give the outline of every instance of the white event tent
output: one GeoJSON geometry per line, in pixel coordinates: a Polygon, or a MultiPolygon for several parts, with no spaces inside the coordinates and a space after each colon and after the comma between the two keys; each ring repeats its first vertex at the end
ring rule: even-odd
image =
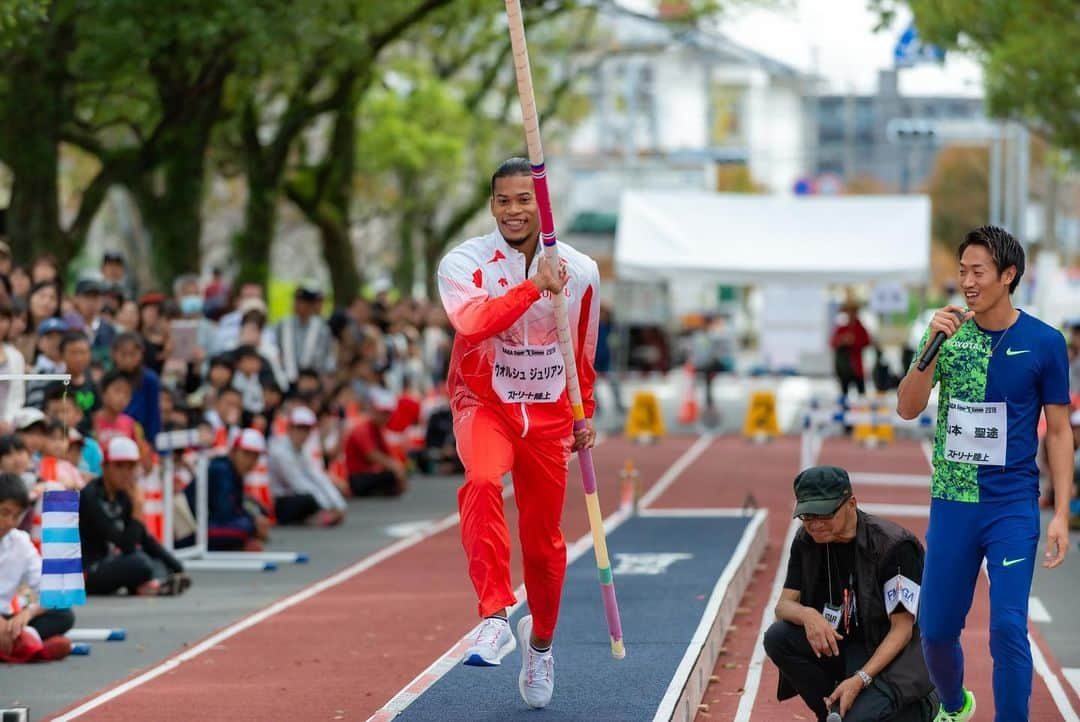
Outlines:
{"type": "Polygon", "coordinates": [[[625,191],[621,198],[615,244],[615,272],[619,279],[646,281],[697,279],[732,285],[749,285],[782,282],[817,284],[865,283],[887,281],[923,284],[927,281],[930,250],[930,202],[926,196],[785,196],[712,193],[698,190],[625,191]]]}
{"type": "Polygon", "coordinates": [[[770,368],[797,368],[821,374],[828,368],[828,339],[833,321],[827,286],[841,284],[925,284],[929,276],[930,240],[930,202],[926,196],[792,196],[725,194],[696,190],[624,191],[620,204],[614,255],[616,277],[620,280],[663,284],[671,295],[675,310],[689,310],[687,299],[717,298],[706,289],[719,284],[760,288],[761,306],[758,320],[760,361],[770,368]]]}

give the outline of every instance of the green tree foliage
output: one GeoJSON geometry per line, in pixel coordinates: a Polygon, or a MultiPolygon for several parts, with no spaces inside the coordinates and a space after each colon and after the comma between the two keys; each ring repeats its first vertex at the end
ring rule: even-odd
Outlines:
{"type": "Polygon", "coordinates": [[[0,0],[0,49],[7,49],[20,43],[26,36],[27,30],[46,19],[47,0],[0,0]]]}
{"type": "MultiPolygon", "coordinates": [[[[416,277],[423,277],[427,294],[433,297],[435,265],[449,243],[459,239],[466,225],[488,205],[490,172],[505,156],[526,153],[509,42],[500,8],[482,5],[472,10],[464,3],[442,17],[445,24],[428,26],[402,44],[386,71],[382,88],[365,99],[362,109],[359,160],[363,181],[376,190],[376,201],[396,211],[397,235],[394,281],[401,293],[411,293],[416,277]],[[440,41],[441,34],[450,28],[463,42],[451,45],[440,41]]],[[[533,79],[545,142],[551,147],[561,131],[583,115],[586,108],[583,97],[573,91],[582,78],[581,69],[591,61],[586,50],[597,37],[595,8],[565,4],[525,6],[533,79]]]]}
{"type": "MultiPolygon", "coordinates": [[[[1075,150],[1080,149],[1080,57],[1076,50],[1080,45],[1080,7],[1075,0],[906,0],[914,14],[917,27],[922,38],[947,49],[971,52],[983,64],[988,105],[992,115],[1020,119],[1056,146],[1075,150]]],[[[871,6],[880,12],[883,26],[891,21],[901,0],[870,0],[871,6]]]]}
{"type": "MultiPolygon", "coordinates": [[[[13,250],[20,259],[49,251],[65,263],[79,252],[94,218],[113,185],[128,188],[148,234],[155,275],[164,284],[181,272],[199,270],[203,206],[209,174],[243,175],[248,189],[243,227],[233,242],[242,280],[266,280],[278,209],[286,196],[318,230],[337,299],[351,299],[362,280],[349,238],[356,219],[382,215],[398,236],[396,282],[406,291],[417,276],[431,279],[437,258],[487,203],[487,179],[495,162],[524,148],[502,3],[485,0],[190,0],[159,7],[141,0],[0,0],[0,160],[14,177],[7,223],[13,250]],[[59,202],[64,148],[77,149],[83,160],[73,198],[59,202]]],[[[586,110],[576,86],[602,37],[595,0],[523,0],[535,87],[548,148],[586,110]]],[[[716,0],[668,2],[663,11],[673,22],[691,23],[718,7],[716,0]]]]}
{"type": "Polygon", "coordinates": [[[350,176],[355,146],[355,115],[359,98],[370,88],[376,76],[381,54],[405,33],[452,0],[410,0],[391,5],[351,0],[321,0],[322,7],[300,4],[305,16],[296,20],[297,42],[287,44],[288,51],[264,56],[262,64],[252,66],[235,93],[236,120],[227,136],[247,176],[249,193],[244,226],[234,243],[242,280],[266,281],[279,201],[288,182],[291,188],[290,196],[321,233],[336,298],[352,298],[360,282],[349,240],[347,182],[338,179],[350,176]],[[334,121],[328,144],[317,152],[300,137],[319,117],[329,114],[334,121]],[[318,154],[318,173],[291,160],[318,154]]]}

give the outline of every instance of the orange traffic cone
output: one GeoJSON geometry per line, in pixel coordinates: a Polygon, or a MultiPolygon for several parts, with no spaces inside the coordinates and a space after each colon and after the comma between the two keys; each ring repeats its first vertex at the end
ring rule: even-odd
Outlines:
{"type": "Polygon", "coordinates": [[[143,522],[148,532],[160,543],[164,543],[164,511],[162,470],[157,457],[150,471],[139,479],[139,484],[142,488],[144,496],[143,511],[143,522]]]}
{"type": "Polygon", "coordinates": [[[267,458],[264,454],[259,456],[256,466],[244,477],[244,495],[253,499],[266,510],[268,519],[272,524],[277,522],[274,512],[274,505],[269,484],[267,458]]]}
{"type": "Polygon", "coordinates": [[[699,408],[696,396],[695,379],[695,374],[693,364],[688,361],[684,366],[686,378],[686,393],[678,415],[678,420],[680,424],[687,425],[693,424],[697,422],[699,415],[699,408]]]}

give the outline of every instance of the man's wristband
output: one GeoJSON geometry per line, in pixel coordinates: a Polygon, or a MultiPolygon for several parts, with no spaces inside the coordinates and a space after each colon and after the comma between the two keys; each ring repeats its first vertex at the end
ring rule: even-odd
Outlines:
{"type": "Polygon", "coordinates": [[[873,680],[871,676],[861,669],[856,672],[856,675],[859,677],[863,684],[864,689],[868,688],[871,684],[873,680]]]}

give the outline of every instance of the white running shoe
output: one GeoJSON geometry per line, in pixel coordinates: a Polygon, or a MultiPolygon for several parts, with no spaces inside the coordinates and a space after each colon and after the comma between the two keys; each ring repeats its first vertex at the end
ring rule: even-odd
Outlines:
{"type": "Polygon", "coordinates": [[[553,693],[554,679],[554,663],[551,649],[543,653],[536,652],[530,645],[532,629],[532,615],[523,617],[518,623],[517,631],[521,641],[522,650],[522,667],[519,677],[519,692],[527,705],[532,708],[544,708],[550,701],[553,693]]]}
{"type": "Polygon", "coordinates": [[[508,620],[496,617],[485,618],[480,626],[472,645],[465,653],[463,664],[471,666],[499,666],[502,658],[515,649],[516,642],[508,620]]]}

